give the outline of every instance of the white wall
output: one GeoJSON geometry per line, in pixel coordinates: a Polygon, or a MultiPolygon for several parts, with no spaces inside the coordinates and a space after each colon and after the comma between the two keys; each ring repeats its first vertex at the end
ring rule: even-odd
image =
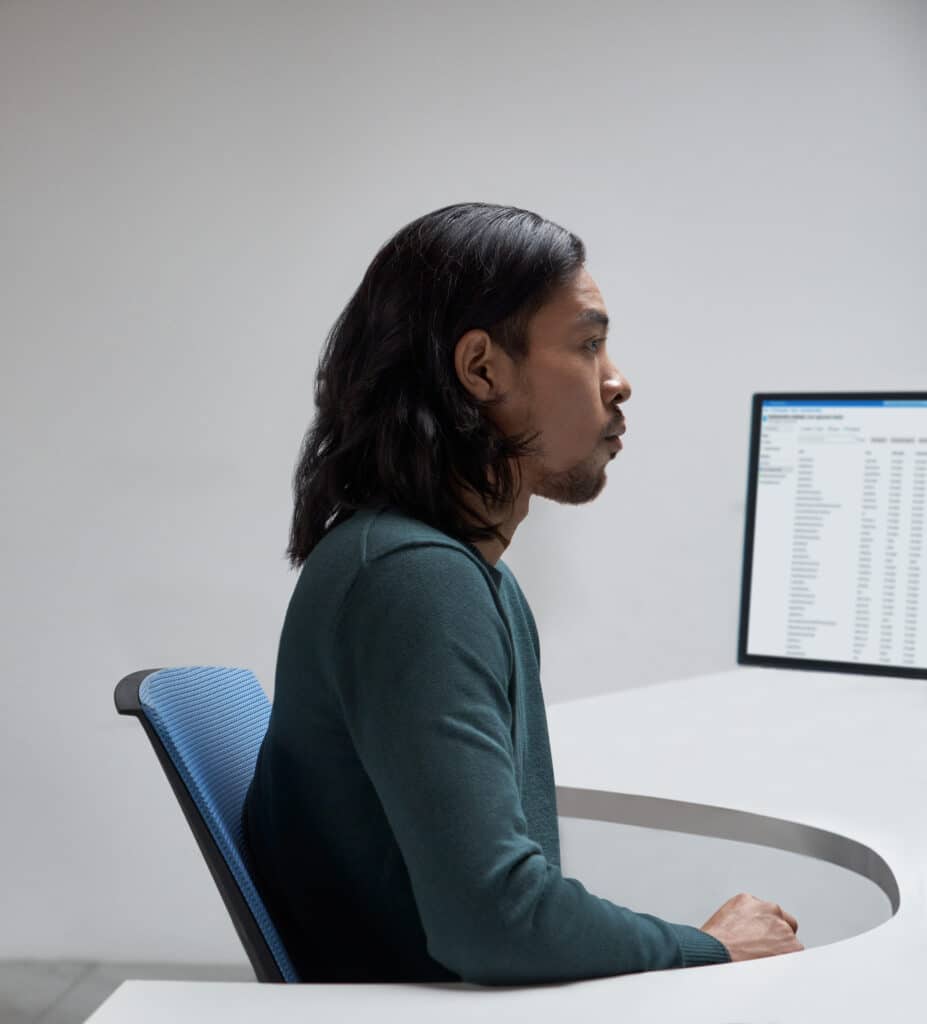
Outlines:
{"type": "Polygon", "coordinates": [[[291,471],[312,410],[312,382],[322,340],[382,242],[410,219],[449,203],[476,200],[526,206],[578,232],[614,323],[613,356],[632,384],[625,451],[609,466],[609,486],[593,505],[570,509],[537,499],[506,557],[530,599],[541,629],[543,682],[550,703],[734,666],[750,398],[754,390],[925,387],[925,6],[917,2],[665,3],[241,3],[8,0],[0,6],[0,335],[2,339],[4,704],[0,740],[3,829],[0,851],[0,956],[239,961],[244,955],[139,726],[114,714],[112,687],[128,671],[162,665],[223,664],[251,667],[271,692],[278,634],[295,576],[285,565],[291,471]]]}

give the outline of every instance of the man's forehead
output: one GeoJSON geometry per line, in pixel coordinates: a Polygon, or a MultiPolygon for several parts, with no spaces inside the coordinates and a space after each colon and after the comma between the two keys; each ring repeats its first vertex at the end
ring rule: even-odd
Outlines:
{"type": "Polygon", "coordinates": [[[602,296],[595,282],[584,269],[573,282],[559,290],[550,301],[536,313],[532,333],[540,344],[558,347],[568,338],[572,338],[575,334],[592,329],[608,332],[609,319],[602,296]]]}

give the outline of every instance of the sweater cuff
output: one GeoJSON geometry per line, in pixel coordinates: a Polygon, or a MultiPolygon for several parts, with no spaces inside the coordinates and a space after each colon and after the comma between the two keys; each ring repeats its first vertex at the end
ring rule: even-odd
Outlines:
{"type": "Polygon", "coordinates": [[[713,936],[693,926],[673,924],[679,942],[682,958],[682,967],[690,967],[710,964],[731,962],[731,957],[727,947],[713,936]]]}

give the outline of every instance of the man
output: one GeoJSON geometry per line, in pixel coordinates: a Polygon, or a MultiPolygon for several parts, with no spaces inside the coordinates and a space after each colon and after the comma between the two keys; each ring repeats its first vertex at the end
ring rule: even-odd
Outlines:
{"type": "Polygon", "coordinates": [[[294,480],[296,503],[288,555],[302,570],[287,611],[279,647],[272,715],[245,805],[245,831],[260,889],[303,981],[465,981],[486,984],[549,982],[740,960],[800,950],[795,919],[773,904],[742,894],[725,903],[701,929],[638,913],[596,896],[561,872],[553,773],[539,672],[541,647],[526,596],[501,558],[535,495],[574,505],[600,494],[626,425],[621,409],[632,391],[606,353],[607,312],[577,236],[529,211],[486,204],[457,204],[408,224],[381,249],[330,335],[317,375],[315,423],[305,439],[294,480]]]}

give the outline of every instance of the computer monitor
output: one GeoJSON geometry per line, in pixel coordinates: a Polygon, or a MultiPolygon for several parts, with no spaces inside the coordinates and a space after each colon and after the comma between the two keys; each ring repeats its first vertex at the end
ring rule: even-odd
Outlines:
{"type": "Polygon", "coordinates": [[[855,393],[766,393],[753,395],[738,651],[738,664],[927,678],[927,594],[921,589],[925,566],[925,489],[927,485],[927,392],[855,393]]]}

